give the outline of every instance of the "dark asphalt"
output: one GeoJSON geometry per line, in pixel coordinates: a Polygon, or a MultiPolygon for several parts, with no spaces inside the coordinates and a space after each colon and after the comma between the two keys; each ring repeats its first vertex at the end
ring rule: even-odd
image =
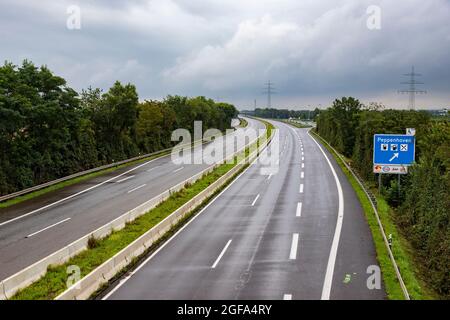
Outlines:
{"type": "MultiPolygon", "coordinates": [[[[170,155],[146,163],[120,169],[115,171],[62,189],[10,207],[5,209],[0,209],[0,279],[4,279],[102,226],[141,204],[207,168],[209,164],[173,165],[170,155]],[[84,193],[33,214],[28,214],[31,212],[110,179],[131,169],[135,170],[84,193]]],[[[265,128],[262,123],[248,118],[249,128],[265,128]]],[[[231,135],[242,135],[245,129],[239,129],[231,135]]],[[[202,155],[196,150],[195,155],[202,155]]]]}
{"type": "MultiPolygon", "coordinates": [[[[261,165],[256,163],[250,167],[187,225],[106,295],[105,299],[281,299],[290,297],[294,299],[320,299],[338,215],[338,197],[336,183],[324,155],[305,129],[295,129],[285,124],[273,122],[280,130],[280,165],[278,173],[270,177],[260,174],[261,165]],[[297,251],[293,250],[294,234],[298,234],[297,251]],[[302,203],[301,216],[297,216],[298,202],[302,203]],[[299,136],[303,142],[304,148],[303,162],[299,136]],[[305,186],[300,194],[300,184],[305,186]]],[[[383,287],[379,290],[369,290],[366,285],[368,266],[377,264],[375,251],[370,231],[360,204],[354,191],[332,156],[322,147],[336,171],[342,186],[344,201],[344,215],[331,290],[330,299],[384,299],[386,295],[383,287]]]]}

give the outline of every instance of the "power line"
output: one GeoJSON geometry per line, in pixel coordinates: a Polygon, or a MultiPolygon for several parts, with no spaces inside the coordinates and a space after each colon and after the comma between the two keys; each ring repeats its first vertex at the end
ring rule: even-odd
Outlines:
{"type": "Polygon", "coordinates": [[[409,81],[405,82],[401,82],[401,84],[405,84],[409,85],[409,89],[407,90],[399,90],[398,93],[403,94],[409,93],[409,109],[411,110],[415,110],[415,95],[418,94],[426,94],[427,92],[422,90],[418,90],[416,89],[416,85],[420,85],[425,83],[416,81],[415,77],[420,76],[422,75],[414,72],[414,66],[412,66],[412,68],[411,73],[405,74],[402,76],[407,76],[409,77],[409,81]]]}
{"type": "Polygon", "coordinates": [[[266,83],[265,84],[265,92],[264,90],[263,94],[267,94],[267,106],[270,110],[271,106],[271,95],[277,93],[273,90],[276,89],[273,87],[274,83],[273,84],[270,80],[266,83]]]}

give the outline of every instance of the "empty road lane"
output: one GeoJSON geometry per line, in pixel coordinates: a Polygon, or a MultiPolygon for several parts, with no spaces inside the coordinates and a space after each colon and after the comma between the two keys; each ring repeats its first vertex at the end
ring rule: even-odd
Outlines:
{"type": "Polygon", "coordinates": [[[370,290],[366,286],[368,266],[377,264],[372,238],[361,207],[355,193],[331,155],[308,134],[306,129],[297,129],[280,122],[273,122],[280,129],[279,171],[269,176],[260,174],[261,165],[257,162],[251,166],[232,183],[193,219],[106,294],[103,299],[322,299],[385,299],[384,289],[370,290]]]}

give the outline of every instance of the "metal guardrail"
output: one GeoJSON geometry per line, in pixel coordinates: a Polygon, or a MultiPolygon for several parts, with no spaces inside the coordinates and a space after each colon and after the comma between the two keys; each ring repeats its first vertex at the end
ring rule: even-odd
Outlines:
{"type": "MultiPolygon", "coordinates": [[[[187,184],[191,184],[210,172],[220,165],[220,162],[212,165],[191,177],[183,181],[135,208],[123,214],[112,221],[55,252],[0,282],[0,300],[5,300],[10,298],[19,290],[28,286],[40,278],[46,273],[48,266],[61,264],[66,262],[73,256],[86,249],[89,237],[102,238],[110,234],[113,230],[116,231],[122,229],[129,222],[144,214],[169,197],[174,192],[181,190],[187,184]]],[[[243,150],[257,141],[262,136],[260,136],[224,158],[224,162],[232,158],[243,150]]]]}
{"type": "MultiPolygon", "coordinates": [[[[161,155],[171,151],[175,147],[179,147],[187,145],[185,144],[183,145],[178,145],[173,147],[160,150],[151,153],[138,156],[98,167],[79,172],[54,180],[41,184],[25,189],[12,193],[6,195],[0,196],[0,203],[4,201],[8,200],[36,191],[52,186],[56,184],[70,180],[79,177],[104,170],[147,158],[154,156],[161,155]]],[[[211,141],[205,141],[204,142],[202,138],[202,145],[211,141]]],[[[194,144],[201,140],[193,141],[194,144]]]]}
{"type": "MultiPolygon", "coordinates": [[[[271,141],[273,134],[263,142],[265,143],[261,146],[257,146],[255,150],[249,155],[243,159],[234,167],[187,202],[173,212],[162,221],[142,235],[81,279],[55,298],[55,300],[62,300],[87,299],[105,283],[111,279],[119,272],[133,261],[133,259],[145,253],[148,248],[159,239],[189,213],[193,211],[220,188],[231,180],[241,169],[245,168],[245,163],[250,163],[259,156],[259,155],[271,141]]],[[[259,136],[256,140],[258,142],[259,136]]]]}
{"type": "Polygon", "coordinates": [[[369,200],[376,217],[382,236],[390,257],[391,261],[396,273],[397,278],[399,282],[404,296],[406,300],[410,300],[410,296],[403,280],[398,266],[396,262],[392,251],[387,238],[381,221],[379,215],[377,208],[377,202],[376,197],[369,189],[364,183],[362,178],[356,173],[346,161],[342,155],[323,138],[317,133],[313,132],[313,134],[321,138],[333,151],[340,159],[349,171],[354,177],[365,193],[369,200]]]}

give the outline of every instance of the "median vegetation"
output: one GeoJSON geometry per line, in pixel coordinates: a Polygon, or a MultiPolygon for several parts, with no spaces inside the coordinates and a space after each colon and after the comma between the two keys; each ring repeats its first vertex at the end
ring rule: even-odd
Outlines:
{"type": "MultiPolygon", "coordinates": [[[[393,234],[393,253],[412,299],[450,298],[450,275],[449,271],[450,259],[450,127],[448,121],[432,121],[427,113],[423,112],[394,110],[385,110],[378,105],[363,106],[356,98],[344,98],[334,102],[332,107],[319,113],[316,131],[340,153],[344,155],[353,169],[357,171],[377,196],[378,210],[387,234],[393,234]],[[416,127],[416,164],[411,167],[408,174],[401,176],[400,188],[395,175],[382,175],[381,193],[378,193],[377,178],[372,172],[373,133],[392,133],[403,134],[408,127],[416,127]]],[[[385,265],[383,273],[390,297],[397,298],[396,290],[387,277],[392,272],[385,265]]],[[[382,267],[384,259],[388,259],[387,252],[383,252],[381,246],[377,244],[376,234],[373,232],[377,248],[378,258],[382,267]]]]}
{"type": "MultiPolygon", "coordinates": [[[[102,239],[94,239],[89,242],[95,243],[63,264],[58,266],[50,266],[44,276],[26,288],[18,292],[12,299],[17,300],[46,300],[53,299],[67,289],[66,281],[68,277],[67,268],[72,265],[80,267],[81,277],[85,276],[160,222],[169,215],[202,191],[212,183],[236,166],[237,162],[221,164],[211,172],[192,184],[186,186],[181,190],[173,194],[166,200],[145,214],[126,224],[124,228],[118,231],[114,231],[109,235],[102,239]]],[[[261,145],[272,133],[273,126],[265,121],[266,127],[266,135],[259,138],[255,144],[261,145]]],[[[242,151],[247,157],[254,146],[249,146],[242,151]]],[[[242,158],[241,154],[237,154],[234,159],[242,158]]]]}
{"type": "Polygon", "coordinates": [[[171,132],[177,128],[185,128],[192,132],[194,120],[202,121],[204,130],[215,128],[223,131],[231,127],[231,120],[237,116],[237,111],[234,106],[226,103],[218,103],[204,97],[191,98],[178,96],[168,96],[162,101],[151,100],[140,102],[134,85],[116,82],[106,93],[97,88],[89,88],[80,94],[68,86],[63,78],[55,75],[45,66],[38,68],[32,62],[24,61],[20,67],[6,62],[0,69],[0,151],[0,195],[4,195],[92,168],[168,148],[175,144],[171,140],[171,132]]]}

